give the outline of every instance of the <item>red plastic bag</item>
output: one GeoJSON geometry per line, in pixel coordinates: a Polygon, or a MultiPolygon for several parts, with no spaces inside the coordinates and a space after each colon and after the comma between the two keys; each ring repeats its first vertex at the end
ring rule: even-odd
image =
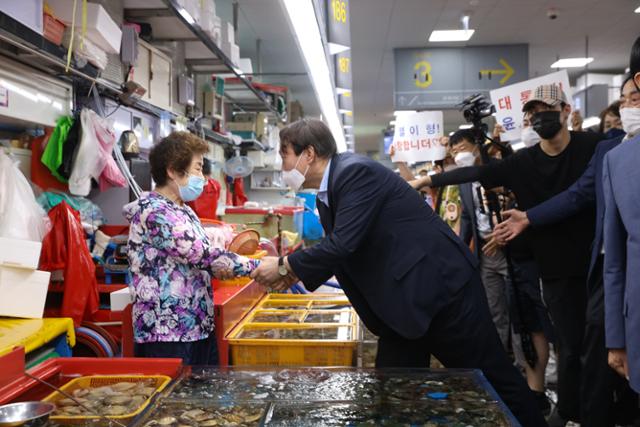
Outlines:
{"type": "Polygon", "coordinates": [[[46,271],[63,270],[64,284],[64,292],[60,316],[73,318],[76,327],[80,326],[83,320],[93,320],[94,313],[98,310],[99,302],[97,283],[95,275],[95,266],[85,240],[84,232],[81,225],[79,213],[71,208],[67,203],[63,201],[48,212],[53,226],[51,230],[44,238],[40,261],[40,269],[46,271]]]}

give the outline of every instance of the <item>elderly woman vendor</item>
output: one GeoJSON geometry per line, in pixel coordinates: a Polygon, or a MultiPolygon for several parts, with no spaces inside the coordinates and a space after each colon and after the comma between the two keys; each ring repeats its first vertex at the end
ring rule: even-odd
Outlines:
{"type": "Polygon", "coordinates": [[[125,206],[124,213],[130,223],[128,254],[132,274],[133,318],[135,353],[137,357],[181,357],[186,364],[215,365],[219,362],[214,329],[214,308],[210,274],[217,278],[225,279],[237,276],[248,276],[258,265],[258,261],[250,259],[212,247],[196,214],[185,203],[196,199],[203,191],[204,179],[202,174],[203,156],[208,150],[207,143],[188,132],[174,132],[154,146],[149,157],[152,176],[156,184],[155,190],[144,194],[136,201],[125,206]]]}

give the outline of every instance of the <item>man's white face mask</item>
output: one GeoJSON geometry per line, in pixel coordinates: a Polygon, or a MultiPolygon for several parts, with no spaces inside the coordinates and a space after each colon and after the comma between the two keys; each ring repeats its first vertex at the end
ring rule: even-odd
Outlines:
{"type": "Polygon", "coordinates": [[[624,131],[630,136],[634,136],[638,133],[640,133],[640,107],[627,107],[620,109],[620,114],[623,127],[624,131]]]}
{"type": "Polygon", "coordinates": [[[293,169],[289,170],[290,171],[283,170],[282,175],[283,182],[292,190],[296,192],[301,188],[304,183],[306,179],[306,175],[309,169],[308,165],[304,174],[297,170],[297,167],[303,155],[300,155],[293,169]]]}

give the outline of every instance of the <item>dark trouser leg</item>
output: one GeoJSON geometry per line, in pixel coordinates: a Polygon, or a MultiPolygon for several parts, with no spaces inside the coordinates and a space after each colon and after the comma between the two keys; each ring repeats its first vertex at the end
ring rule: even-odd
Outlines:
{"type": "Polygon", "coordinates": [[[395,336],[388,336],[380,337],[378,341],[378,348],[376,358],[376,368],[424,368],[429,367],[430,356],[426,348],[424,340],[409,340],[397,335],[395,336]]]}
{"type": "Polygon", "coordinates": [[[217,343],[213,332],[209,338],[192,342],[158,342],[139,344],[135,344],[134,351],[136,357],[161,358],[181,358],[186,365],[218,365],[218,360],[217,343]]]}
{"type": "Polygon", "coordinates": [[[480,274],[487,298],[489,308],[493,322],[503,346],[507,350],[509,350],[509,332],[510,327],[508,303],[507,302],[508,272],[506,259],[503,252],[500,250],[493,256],[487,256],[482,254],[481,259],[480,274]]]}
{"type": "Polygon", "coordinates": [[[478,275],[455,296],[453,301],[445,307],[434,317],[426,337],[427,342],[432,354],[436,357],[448,368],[471,368],[480,369],[515,416],[525,426],[547,426],[531,391],[522,376],[512,364],[502,346],[489,312],[484,291],[478,275]]]}
{"type": "Polygon", "coordinates": [[[557,406],[559,415],[566,419],[580,421],[580,386],[582,375],[581,359],[582,345],[585,332],[586,300],[586,278],[565,278],[567,279],[543,280],[543,296],[554,326],[558,368],[558,402],[557,406]]]}
{"type": "Polygon", "coordinates": [[[608,352],[605,345],[603,267],[601,256],[593,271],[588,284],[588,296],[585,333],[583,344],[582,359],[584,378],[581,387],[581,418],[583,427],[606,427],[615,425],[614,396],[614,388],[616,381],[616,374],[608,365],[608,352]]]}
{"type": "Polygon", "coordinates": [[[216,366],[219,364],[218,355],[218,350],[216,336],[214,332],[211,332],[210,336],[206,339],[198,341],[195,344],[193,358],[193,365],[199,365],[216,366]]]}

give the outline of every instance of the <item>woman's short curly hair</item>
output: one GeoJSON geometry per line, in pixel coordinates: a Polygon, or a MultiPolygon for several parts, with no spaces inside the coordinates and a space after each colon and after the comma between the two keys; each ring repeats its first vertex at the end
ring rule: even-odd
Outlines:
{"type": "Polygon", "coordinates": [[[200,138],[188,132],[173,132],[162,140],[152,148],[149,157],[152,177],[157,186],[161,186],[165,185],[168,179],[167,170],[170,169],[180,174],[186,174],[192,161],[194,155],[202,155],[208,152],[208,146],[206,142],[200,138]]]}

